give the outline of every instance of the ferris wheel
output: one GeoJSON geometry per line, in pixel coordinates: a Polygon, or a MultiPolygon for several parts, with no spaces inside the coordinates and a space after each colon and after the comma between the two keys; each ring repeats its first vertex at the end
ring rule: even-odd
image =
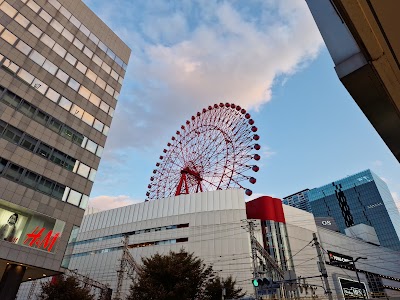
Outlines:
{"type": "Polygon", "coordinates": [[[252,184],[256,183],[256,179],[247,173],[258,172],[260,168],[252,162],[260,160],[260,154],[254,153],[262,147],[256,142],[259,138],[254,121],[246,110],[234,104],[224,103],[209,106],[186,121],[167,144],[167,148],[163,149],[163,153],[159,158],[150,181],[146,195],[147,200],[155,200],[185,194],[233,188],[242,188],[249,197],[252,193],[251,189],[245,188],[246,182],[252,184]]]}

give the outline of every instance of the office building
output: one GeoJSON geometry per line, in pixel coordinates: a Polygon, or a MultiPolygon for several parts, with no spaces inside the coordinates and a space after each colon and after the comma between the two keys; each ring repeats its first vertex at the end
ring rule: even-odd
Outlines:
{"type": "Polygon", "coordinates": [[[20,282],[57,274],[63,271],[61,264],[71,232],[77,231],[82,219],[107,137],[130,55],[130,50],[81,0],[0,0],[0,237],[0,300],[14,299],[20,282]]]}
{"type": "Polygon", "coordinates": [[[400,249],[400,216],[394,201],[388,188],[385,182],[370,170],[367,170],[333,182],[318,188],[311,189],[308,193],[308,196],[312,212],[316,217],[333,217],[341,232],[345,234],[345,230],[357,232],[361,227],[357,225],[364,224],[373,227],[379,240],[379,245],[399,251],[400,249]]]}
{"type": "Polygon", "coordinates": [[[291,195],[287,196],[282,199],[283,204],[298,208],[304,210],[308,212],[311,212],[311,207],[309,203],[308,194],[309,189],[306,189],[291,195]]]}

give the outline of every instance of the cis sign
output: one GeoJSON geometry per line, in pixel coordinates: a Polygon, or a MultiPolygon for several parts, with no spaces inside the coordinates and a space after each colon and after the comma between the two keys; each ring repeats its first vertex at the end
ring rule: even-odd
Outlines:
{"type": "Polygon", "coordinates": [[[53,235],[53,231],[49,230],[47,234],[42,238],[43,233],[45,232],[46,228],[41,228],[38,226],[30,233],[26,234],[26,238],[24,242],[25,246],[27,244],[31,247],[41,248],[50,252],[53,248],[58,239],[60,238],[61,234],[62,233],[58,232],[53,235]]]}

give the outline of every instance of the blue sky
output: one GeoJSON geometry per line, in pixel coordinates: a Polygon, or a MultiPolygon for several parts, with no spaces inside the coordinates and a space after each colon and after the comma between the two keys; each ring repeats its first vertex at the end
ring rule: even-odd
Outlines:
{"type": "Polygon", "coordinates": [[[337,78],[333,67],[333,63],[304,1],[294,0],[253,0],[241,1],[193,0],[189,1],[153,0],[117,0],[112,2],[103,0],[85,0],[84,2],[133,49],[122,91],[91,197],[91,206],[102,209],[125,205],[144,200],[149,180],[158,158],[169,139],[185,120],[200,109],[216,102],[232,102],[248,108],[259,129],[261,152],[260,171],[256,174],[257,182],[252,188],[256,195],[263,194],[283,197],[305,188],[313,188],[369,168],[386,181],[395,199],[400,200],[400,165],[337,78]]]}

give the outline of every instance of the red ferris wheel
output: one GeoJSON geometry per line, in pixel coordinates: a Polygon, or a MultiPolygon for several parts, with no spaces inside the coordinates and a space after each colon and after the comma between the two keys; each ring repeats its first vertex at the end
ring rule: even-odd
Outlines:
{"type": "Polygon", "coordinates": [[[253,171],[258,173],[259,167],[253,163],[261,158],[255,151],[261,148],[257,142],[259,138],[254,121],[246,110],[234,104],[226,103],[220,103],[209,106],[186,121],[167,144],[168,148],[164,149],[159,162],[157,162],[148,186],[147,201],[185,194],[233,188],[242,188],[249,197],[253,192],[244,186],[245,182],[255,183],[257,179],[247,174],[253,171]]]}

